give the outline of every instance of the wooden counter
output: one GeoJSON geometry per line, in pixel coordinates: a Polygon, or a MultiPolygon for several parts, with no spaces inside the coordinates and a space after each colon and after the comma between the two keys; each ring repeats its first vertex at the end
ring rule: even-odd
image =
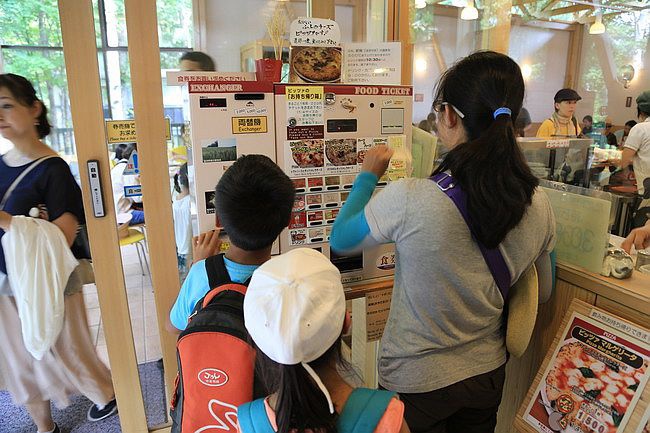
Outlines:
{"type": "MultiPolygon", "coordinates": [[[[513,423],[514,417],[530,386],[552,342],[572,299],[576,298],[646,327],[650,327],[650,276],[635,271],[630,279],[620,280],[595,274],[579,268],[560,263],[557,267],[556,287],[550,300],[546,303],[539,306],[538,317],[530,344],[523,357],[510,359],[507,366],[507,373],[502,402],[499,410],[497,433],[516,432],[513,423]]],[[[346,288],[346,299],[360,299],[372,292],[391,288],[393,283],[392,278],[367,284],[352,285],[346,288]]],[[[376,344],[371,343],[372,347],[362,349],[369,355],[376,355],[376,344]]],[[[366,369],[370,369],[372,360],[365,358],[366,369]]],[[[374,386],[371,381],[366,380],[366,386],[374,386]]]]}

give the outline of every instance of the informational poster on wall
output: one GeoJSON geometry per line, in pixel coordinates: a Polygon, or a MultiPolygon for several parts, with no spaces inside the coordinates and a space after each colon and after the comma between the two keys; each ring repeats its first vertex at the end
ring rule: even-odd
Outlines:
{"type": "Polygon", "coordinates": [[[338,83],[341,79],[342,55],[340,44],[341,37],[339,25],[334,21],[326,19],[301,17],[292,22],[290,28],[290,60],[289,83],[338,83]]]}
{"type": "MultiPolygon", "coordinates": [[[[388,318],[392,296],[392,289],[386,289],[386,290],[371,292],[366,295],[366,326],[367,342],[380,340],[382,335],[388,318]]],[[[393,255],[393,262],[394,260],[394,253],[393,255]]]]}
{"type": "Polygon", "coordinates": [[[401,42],[385,42],[383,43],[349,43],[343,44],[343,64],[342,71],[343,75],[342,82],[349,84],[368,84],[397,85],[401,84],[401,42]]]}
{"type": "Polygon", "coordinates": [[[646,399],[648,393],[647,384],[649,377],[650,350],[649,331],[637,325],[590,306],[574,299],[564,321],[566,325],[556,341],[552,355],[547,355],[541,380],[534,384],[534,391],[529,397],[523,418],[528,427],[525,431],[575,433],[621,433],[625,431],[636,432],[641,423],[641,405],[637,406],[641,398],[646,399]]]}

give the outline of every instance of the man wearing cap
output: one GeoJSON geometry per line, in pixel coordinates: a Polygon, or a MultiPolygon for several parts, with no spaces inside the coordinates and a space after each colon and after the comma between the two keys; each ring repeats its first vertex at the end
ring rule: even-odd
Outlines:
{"type": "MultiPolygon", "coordinates": [[[[638,194],[643,196],[644,192],[644,180],[650,177],[650,90],[647,90],[637,97],[636,101],[637,105],[637,112],[639,123],[632,127],[626,140],[623,149],[621,165],[623,169],[627,169],[631,165],[633,166],[637,184],[638,194]]],[[[645,199],[640,205],[639,208],[650,206],[650,200],[645,199]]]]}
{"type": "Polygon", "coordinates": [[[577,102],[582,99],[574,89],[565,88],[558,91],[554,98],[554,105],[555,111],[550,119],[546,119],[541,125],[537,132],[536,136],[540,138],[567,137],[575,137],[579,135],[581,131],[574,116],[577,102]]]}

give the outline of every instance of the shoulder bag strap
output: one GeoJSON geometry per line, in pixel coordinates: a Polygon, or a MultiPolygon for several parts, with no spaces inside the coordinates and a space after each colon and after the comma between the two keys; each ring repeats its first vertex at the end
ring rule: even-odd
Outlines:
{"type": "Polygon", "coordinates": [[[205,261],[205,265],[210,288],[213,289],[225,284],[231,284],[232,282],[225,265],[224,255],[223,253],[208,257],[205,261]]]}
{"type": "Polygon", "coordinates": [[[43,157],[36,160],[19,175],[9,187],[5,193],[0,203],[0,210],[4,209],[4,207],[14,189],[17,187],[27,174],[28,174],[41,163],[48,159],[55,158],[59,155],[49,155],[44,157],[43,157]]]}
{"type": "Polygon", "coordinates": [[[473,238],[478,245],[485,261],[502,295],[504,301],[507,301],[508,292],[511,284],[511,276],[504,258],[498,247],[497,248],[489,249],[482,244],[473,233],[472,227],[467,209],[467,199],[461,188],[457,186],[453,178],[448,173],[439,173],[429,178],[435,182],[442,192],[448,196],[456,206],[466,223],[471,233],[473,238]]]}
{"type": "Polygon", "coordinates": [[[258,399],[251,402],[239,406],[237,413],[241,433],[276,433],[273,428],[267,416],[264,404],[264,399],[258,399]]]}
{"type": "Polygon", "coordinates": [[[337,421],[337,429],[339,433],[373,433],[379,423],[395,393],[384,390],[373,390],[365,388],[356,388],[349,397],[337,421]]]}

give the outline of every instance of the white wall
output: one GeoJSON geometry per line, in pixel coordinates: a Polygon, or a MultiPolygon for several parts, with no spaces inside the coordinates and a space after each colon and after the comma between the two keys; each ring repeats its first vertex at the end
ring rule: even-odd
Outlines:
{"type": "MultiPolygon", "coordinates": [[[[206,10],[206,52],[211,55],[217,64],[218,70],[224,72],[240,72],[240,47],[255,40],[267,38],[265,22],[276,2],[264,0],[239,0],[235,2],[220,0],[207,0],[205,4],[206,10]]],[[[341,29],[342,42],[352,42],[352,20],[353,8],[349,6],[336,6],[336,19],[341,29]]],[[[306,10],[305,3],[286,3],[296,17],[305,16],[306,10]]]]}
{"type": "Polygon", "coordinates": [[[529,67],[532,72],[529,77],[525,76],[526,94],[523,105],[529,112],[533,122],[541,122],[545,119],[550,117],[554,110],[553,99],[556,92],[564,87],[566,72],[570,35],[568,31],[557,30],[516,25],[511,28],[509,47],[509,54],[520,66],[523,72],[529,67]]]}
{"type": "MultiPolygon", "coordinates": [[[[414,102],[413,113],[413,122],[417,124],[421,120],[425,119],[430,112],[433,100],[433,92],[442,70],[435,55],[433,43],[431,41],[414,44],[414,57],[413,80],[414,94],[422,94],[424,99],[422,102],[414,102]],[[425,65],[421,62],[426,62],[426,70],[417,70],[417,64],[425,65]]],[[[455,17],[441,16],[435,16],[436,36],[446,67],[450,66],[459,59],[469,54],[475,50],[475,22],[463,21],[455,17]]]]}

